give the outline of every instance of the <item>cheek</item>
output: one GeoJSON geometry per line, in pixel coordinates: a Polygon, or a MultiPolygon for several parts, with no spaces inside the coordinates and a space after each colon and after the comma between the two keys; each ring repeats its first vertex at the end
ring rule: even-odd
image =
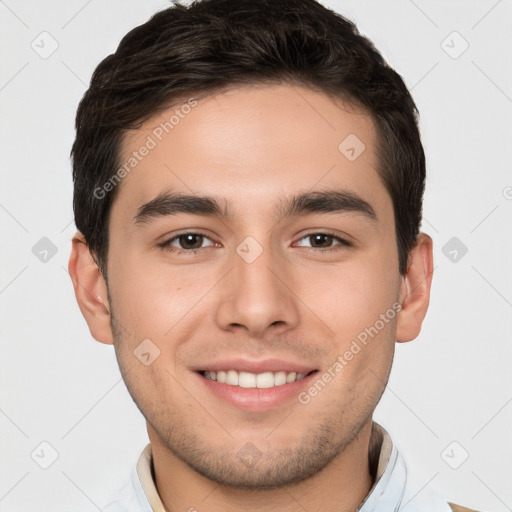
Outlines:
{"type": "MultiPolygon", "coordinates": [[[[299,293],[309,307],[322,320],[341,343],[356,337],[362,330],[375,324],[393,305],[398,298],[399,286],[399,277],[398,272],[390,272],[389,262],[382,262],[379,257],[363,259],[327,269],[319,267],[317,271],[309,271],[307,276],[297,282],[299,293]]],[[[394,318],[394,310],[387,316],[394,318]]],[[[387,332],[390,326],[386,322],[387,332]]]]}
{"type": "Polygon", "coordinates": [[[173,271],[164,265],[140,265],[125,259],[122,264],[117,266],[112,276],[112,288],[111,293],[115,308],[115,314],[134,335],[161,340],[171,333],[174,328],[181,328],[182,323],[197,306],[200,299],[205,296],[215,282],[215,276],[210,273],[202,275],[195,272],[191,279],[191,271],[185,267],[173,271]]]}

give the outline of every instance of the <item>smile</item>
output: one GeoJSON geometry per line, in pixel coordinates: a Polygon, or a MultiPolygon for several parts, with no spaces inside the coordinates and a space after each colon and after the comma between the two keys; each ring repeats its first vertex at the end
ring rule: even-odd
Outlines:
{"type": "Polygon", "coordinates": [[[257,374],[243,371],[229,370],[224,371],[204,371],[200,373],[207,379],[232,386],[237,386],[243,388],[257,388],[262,389],[280,386],[302,380],[305,376],[310,374],[291,372],[282,371],[274,372],[269,371],[257,374]]]}

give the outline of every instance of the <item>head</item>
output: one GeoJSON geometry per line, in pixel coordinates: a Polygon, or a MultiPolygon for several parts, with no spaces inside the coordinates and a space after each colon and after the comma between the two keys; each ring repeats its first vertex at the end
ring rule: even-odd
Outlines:
{"type": "Polygon", "coordinates": [[[101,61],[79,106],[73,147],[74,207],[77,229],[69,265],[80,307],[96,340],[114,345],[121,371],[133,399],[146,418],[151,441],[208,478],[230,486],[260,488],[300,481],[318,472],[343,451],[367,428],[390,373],[395,342],[415,339],[427,310],[432,269],[431,238],[419,232],[425,176],[425,160],[417,123],[417,109],[400,76],[390,68],[369,40],[359,34],[354,24],[312,0],[205,0],[184,6],[178,4],[160,12],[125,36],[114,54],[101,61]],[[232,404],[211,390],[203,372],[236,358],[254,362],[276,359],[311,373],[294,398],[264,407],[232,404]],[[244,451],[256,450],[257,464],[243,464],[244,451]]]}

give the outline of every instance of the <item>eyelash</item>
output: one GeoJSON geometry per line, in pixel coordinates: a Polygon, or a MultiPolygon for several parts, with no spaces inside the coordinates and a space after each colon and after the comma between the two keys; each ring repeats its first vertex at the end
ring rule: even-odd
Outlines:
{"type": "MultiPolygon", "coordinates": [[[[182,236],[189,235],[198,235],[207,238],[213,242],[207,234],[199,231],[192,232],[187,232],[181,233],[164,242],[158,244],[159,247],[168,252],[174,253],[178,255],[184,254],[193,255],[207,247],[203,247],[198,249],[181,249],[171,246],[170,244],[182,236]]],[[[317,235],[326,235],[331,237],[335,240],[339,242],[339,244],[325,249],[310,247],[305,247],[308,251],[321,252],[327,252],[339,250],[344,247],[351,247],[354,245],[346,240],[328,231],[322,231],[320,232],[313,232],[305,235],[298,240],[300,240],[317,235]]]]}

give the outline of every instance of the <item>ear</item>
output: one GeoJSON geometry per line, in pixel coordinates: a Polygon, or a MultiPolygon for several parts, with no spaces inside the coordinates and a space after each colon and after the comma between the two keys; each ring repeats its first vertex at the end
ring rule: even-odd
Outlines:
{"type": "Polygon", "coordinates": [[[110,321],[110,313],[108,303],[107,289],[103,275],[91,254],[88,246],[82,234],[77,231],[72,240],[72,248],[68,268],[74,288],[76,298],[80,309],[89,327],[91,334],[96,340],[106,344],[113,344],[113,338],[110,321]]]}
{"type": "Polygon", "coordinates": [[[423,233],[418,236],[416,245],[411,251],[409,256],[407,273],[402,277],[402,282],[400,296],[400,301],[402,308],[398,314],[396,337],[396,342],[405,342],[413,340],[419,335],[422,323],[426,315],[429,303],[433,269],[433,243],[431,237],[423,233]]]}

